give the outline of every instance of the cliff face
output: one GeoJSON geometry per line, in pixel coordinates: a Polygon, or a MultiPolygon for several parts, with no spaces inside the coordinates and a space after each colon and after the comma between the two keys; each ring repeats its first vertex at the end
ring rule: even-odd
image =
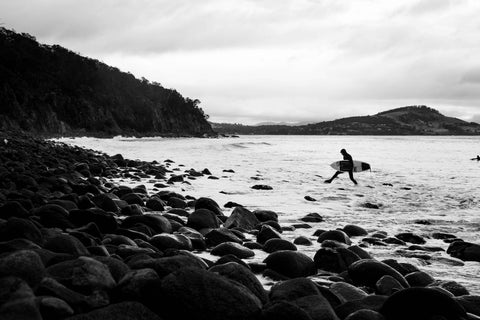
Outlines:
{"type": "Polygon", "coordinates": [[[409,106],[404,108],[393,109],[370,116],[351,117],[311,124],[298,126],[272,125],[266,126],[245,126],[237,124],[211,124],[216,131],[223,134],[229,133],[246,134],[321,135],[480,135],[480,124],[468,122],[455,118],[444,116],[436,110],[425,106],[409,106]]]}
{"type": "Polygon", "coordinates": [[[198,107],[199,101],[185,98],[175,90],[163,88],[160,84],[137,79],[131,74],[124,72],[93,59],[83,57],[59,46],[49,46],[40,44],[31,36],[0,28],[0,129],[18,129],[45,134],[84,134],[107,135],[127,134],[142,135],[196,135],[213,134],[213,130],[207,121],[202,109],[198,107]]]}

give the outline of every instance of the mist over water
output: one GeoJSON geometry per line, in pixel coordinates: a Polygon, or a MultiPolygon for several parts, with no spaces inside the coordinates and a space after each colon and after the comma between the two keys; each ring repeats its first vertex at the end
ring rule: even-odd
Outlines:
{"type": "MultiPolygon", "coordinates": [[[[323,216],[326,221],[319,223],[310,223],[313,228],[284,232],[283,236],[290,241],[303,234],[313,241],[313,246],[298,246],[299,250],[312,257],[320,247],[313,235],[315,230],[341,228],[347,224],[356,224],[370,231],[386,231],[390,237],[401,232],[412,232],[426,238],[428,246],[437,246],[446,250],[449,244],[428,237],[434,232],[452,233],[468,242],[480,243],[480,194],[478,190],[480,182],[480,162],[469,160],[480,153],[479,137],[371,136],[243,136],[239,138],[211,139],[183,138],[128,138],[100,139],[92,138],[60,139],[59,141],[105,152],[110,155],[120,153],[127,158],[162,162],[167,158],[176,162],[169,169],[179,168],[175,175],[192,168],[200,171],[207,167],[220,180],[213,180],[203,177],[188,181],[192,184],[176,184],[167,189],[198,197],[203,196],[212,198],[222,206],[230,200],[239,203],[251,210],[264,209],[277,211],[281,225],[300,223],[298,219],[314,211],[323,216]],[[322,182],[336,172],[328,165],[342,158],[339,152],[344,147],[357,160],[368,162],[373,170],[354,174],[359,184],[355,187],[346,174],[341,175],[329,185],[322,182]],[[274,190],[254,190],[250,188],[257,183],[271,186],[274,190]],[[366,203],[377,204],[379,209],[365,208],[366,203]],[[317,200],[313,202],[303,199],[307,195],[317,200]],[[431,224],[418,224],[418,220],[425,220],[431,224]],[[234,173],[222,172],[226,169],[233,169],[234,173]]],[[[455,280],[465,285],[471,294],[480,294],[480,262],[467,262],[462,267],[458,261],[444,252],[428,252],[430,259],[410,257],[405,252],[406,246],[389,245],[385,247],[371,245],[367,249],[377,259],[393,258],[414,264],[438,279],[455,280]]],[[[266,254],[256,250],[255,261],[262,261],[266,254]]],[[[120,183],[136,185],[141,183],[124,180],[120,183]]],[[[153,184],[147,180],[140,182],[151,188],[153,184]]],[[[357,244],[362,237],[351,239],[357,244]]],[[[422,251],[409,251],[420,254],[427,253],[422,251]]],[[[225,209],[228,216],[232,209],[225,209]]]]}

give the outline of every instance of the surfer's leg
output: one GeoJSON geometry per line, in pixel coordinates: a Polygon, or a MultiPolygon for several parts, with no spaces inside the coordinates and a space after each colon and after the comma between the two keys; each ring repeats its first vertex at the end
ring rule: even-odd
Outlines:
{"type": "Polygon", "coordinates": [[[338,175],[342,173],[341,171],[337,171],[330,179],[323,181],[326,183],[331,183],[338,175]]]}
{"type": "Polygon", "coordinates": [[[355,184],[357,184],[357,182],[354,178],[353,175],[353,171],[351,170],[350,169],[349,174],[350,180],[355,184]]]}

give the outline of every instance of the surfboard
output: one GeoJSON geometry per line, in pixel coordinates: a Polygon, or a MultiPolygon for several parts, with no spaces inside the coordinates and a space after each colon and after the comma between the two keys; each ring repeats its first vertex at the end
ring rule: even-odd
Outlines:
{"type": "MultiPolygon", "coordinates": [[[[329,165],[334,169],[338,171],[347,172],[350,170],[350,165],[349,161],[343,160],[341,161],[336,161],[329,165]]],[[[353,163],[353,172],[359,172],[371,169],[370,165],[368,163],[356,160],[354,160],[353,163]]]]}

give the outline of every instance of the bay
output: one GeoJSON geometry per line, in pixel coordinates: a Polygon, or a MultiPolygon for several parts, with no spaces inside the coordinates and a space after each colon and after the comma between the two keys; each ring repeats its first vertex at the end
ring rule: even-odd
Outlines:
{"type": "MultiPolygon", "coordinates": [[[[403,232],[413,232],[427,239],[427,245],[440,247],[446,250],[448,244],[430,237],[435,232],[451,233],[466,241],[480,243],[480,195],[478,191],[480,183],[480,162],[469,160],[480,153],[479,137],[451,136],[242,136],[238,138],[205,139],[191,138],[134,138],[116,137],[112,139],[82,138],[63,138],[59,141],[105,152],[110,155],[121,153],[125,158],[164,162],[167,158],[172,160],[175,175],[192,168],[200,171],[207,167],[219,180],[213,180],[203,177],[170,187],[169,189],[196,197],[205,196],[216,200],[221,206],[230,200],[239,203],[251,210],[266,209],[278,212],[281,225],[298,224],[299,219],[309,213],[316,212],[325,218],[324,222],[311,224],[313,228],[284,232],[284,238],[291,239],[302,235],[310,238],[315,245],[298,247],[312,258],[320,246],[313,234],[316,229],[335,229],[350,224],[359,225],[371,232],[384,231],[390,236],[403,232]],[[335,172],[328,164],[341,159],[339,152],[343,147],[357,160],[368,162],[373,170],[355,174],[358,185],[354,186],[345,173],[329,185],[323,182],[335,172]],[[257,184],[271,185],[272,190],[255,190],[250,187],[257,184]],[[317,201],[308,201],[303,198],[308,195],[317,201]],[[375,204],[379,209],[370,208],[368,204],[375,204]]],[[[366,249],[378,259],[393,258],[414,264],[440,280],[455,280],[466,286],[472,294],[480,294],[480,264],[476,262],[461,263],[444,252],[429,252],[430,259],[412,257],[405,253],[405,247],[389,245],[385,247],[370,246],[366,249]]],[[[261,261],[266,255],[259,251],[252,260],[261,261]]],[[[147,180],[141,182],[152,190],[153,184],[147,180]]],[[[354,242],[359,243],[362,238],[353,238],[354,242]]],[[[135,185],[140,182],[123,181],[135,185]]],[[[232,209],[224,209],[227,216],[232,209]]],[[[426,253],[422,251],[412,251],[419,254],[426,253]]]]}

